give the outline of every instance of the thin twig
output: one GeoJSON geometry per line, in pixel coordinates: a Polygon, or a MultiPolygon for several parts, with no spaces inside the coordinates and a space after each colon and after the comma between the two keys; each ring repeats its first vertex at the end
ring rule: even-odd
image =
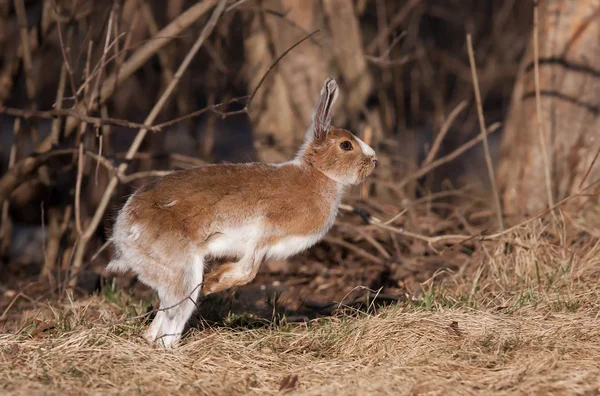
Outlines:
{"type": "MultiPolygon", "coordinates": [[[[115,48],[115,54],[116,58],[115,65],[115,86],[112,91],[117,91],[117,84],[119,80],[119,74],[124,61],[127,54],[130,48],[133,35],[133,32],[137,26],[140,14],[140,10],[137,6],[127,32],[124,44],[122,51],[119,51],[118,48],[115,48]]],[[[142,0],[138,0],[138,3],[142,2],[142,6],[146,3],[142,0]]]]}
{"type": "Polygon", "coordinates": [[[552,192],[551,167],[552,165],[549,159],[545,130],[542,118],[541,98],[540,87],[539,62],[538,24],[539,22],[539,0],[534,0],[533,20],[533,40],[534,62],[534,80],[535,88],[536,110],[536,117],[538,133],[540,141],[541,151],[544,168],[544,172],[548,205],[552,206],[554,201],[552,192]]]}
{"type": "MultiPolygon", "coordinates": [[[[83,178],[85,142],[84,136],[88,125],[85,121],[80,124],[80,130],[77,139],[79,140],[78,149],[77,174],[75,189],[75,200],[74,204],[75,216],[75,222],[76,230],[79,236],[83,233],[83,229],[81,219],[81,207],[80,203],[81,199],[81,190],[83,178]]],[[[84,71],[84,102],[88,102],[85,111],[88,112],[92,105],[92,97],[88,101],[89,83],[88,85],[93,41],[89,40],[86,63],[84,71]]],[[[112,9],[111,11],[111,18],[112,16],[112,9]]]]}
{"type": "MultiPolygon", "coordinates": [[[[84,143],[82,138],[79,144],[78,156],[76,184],[75,189],[75,220],[76,230],[80,236],[83,232],[81,220],[80,204],[81,198],[81,189],[83,176],[84,160],[84,143]]],[[[85,130],[87,124],[82,122],[81,126],[82,130],[85,130]]],[[[81,131],[80,135],[84,135],[84,131],[81,131]]]]}
{"type": "Polygon", "coordinates": [[[257,92],[270,72],[279,62],[282,59],[291,51],[296,47],[319,32],[321,31],[318,29],[304,37],[286,50],[279,56],[276,59],[268,68],[253,91],[245,107],[246,111],[248,109],[254,98],[257,92]]]}
{"type": "Polygon", "coordinates": [[[27,17],[24,2],[24,0],[14,0],[14,4],[18,22],[21,42],[23,53],[23,63],[25,74],[26,91],[28,99],[33,103],[35,99],[36,90],[34,77],[33,74],[32,58],[31,47],[29,41],[29,33],[27,27],[27,17]]]}
{"type": "Polygon", "coordinates": [[[442,126],[440,131],[436,137],[434,142],[426,158],[421,165],[422,167],[428,165],[435,157],[441,145],[441,143],[446,135],[455,119],[462,110],[466,107],[467,103],[466,101],[462,101],[450,114],[442,126]]]}
{"type": "MultiPolygon", "coordinates": [[[[85,149],[82,156],[89,157],[96,161],[97,165],[101,165],[109,172],[111,176],[117,176],[120,183],[125,184],[131,183],[131,182],[142,178],[155,177],[162,177],[174,172],[174,170],[154,170],[137,172],[127,175],[120,173],[118,169],[110,160],[103,156],[85,149]]],[[[78,149],[61,149],[59,155],[74,154],[80,155],[79,147],[78,149]]],[[[47,153],[50,154],[55,153],[52,151],[47,153]]],[[[195,164],[199,166],[203,164],[195,164]]]]}
{"type": "Polygon", "coordinates": [[[67,51],[71,48],[65,46],[64,40],[62,34],[62,30],[59,18],[59,14],[58,10],[55,10],[56,20],[57,26],[57,30],[61,51],[63,59],[63,64],[66,68],[69,78],[70,86],[73,97],[76,104],[78,103],[78,97],[76,93],[76,86],[74,78],[74,74],[67,51]]]}
{"type": "MultiPolygon", "coordinates": [[[[401,188],[411,181],[419,179],[434,169],[453,160],[483,140],[483,135],[479,134],[477,136],[447,155],[432,162],[428,165],[421,168],[417,171],[407,176],[398,184],[398,188],[401,188]]],[[[488,129],[487,134],[491,134],[499,129],[501,125],[500,123],[493,123],[488,129]]]]}
{"type": "MultiPolygon", "coordinates": [[[[89,87],[91,80],[90,73],[92,54],[93,46],[94,42],[90,39],[88,43],[88,47],[83,79],[81,86],[75,95],[77,98],[81,91],[83,92],[84,101],[88,97],[89,87]]],[[[89,100],[85,110],[86,116],[92,106],[92,102],[93,101],[89,100]]],[[[98,66],[98,70],[104,69],[101,67],[102,63],[100,61],[97,66],[98,66]]]]}
{"type": "MultiPolygon", "coordinates": [[[[256,7],[252,7],[246,6],[239,11],[244,11],[259,12],[265,15],[274,16],[281,19],[282,21],[296,29],[306,35],[310,33],[309,31],[294,21],[288,18],[289,10],[282,12],[264,7],[265,6],[256,7]]],[[[316,39],[311,39],[311,41],[316,47],[322,48],[321,42],[320,44],[316,39]]]]}
{"type": "MultiPolygon", "coordinates": [[[[67,71],[67,67],[64,61],[61,69],[57,91],[54,105],[56,110],[62,110],[63,100],[66,83],[67,71]]],[[[52,139],[52,144],[56,146],[59,142],[60,135],[61,119],[57,117],[53,119],[52,124],[50,135],[52,139]]],[[[67,33],[67,45],[71,45],[73,31],[70,27],[67,33]]]]}
{"type": "MultiPolygon", "coordinates": [[[[0,114],[4,114],[16,117],[22,118],[26,120],[30,118],[49,119],[54,119],[60,117],[71,117],[87,123],[98,128],[105,124],[132,129],[139,129],[143,128],[155,132],[160,131],[162,126],[171,125],[179,121],[164,123],[158,126],[152,126],[120,119],[104,117],[93,117],[78,112],[74,109],[64,109],[56,108],[53,110],[38,111],[8,107],[0,105],[0,114]]],[[[205,108],[202,112],[210,110],[205,108]]],[[[216,106],[224,105],[223,103],[216,106]]]]}
{"type": "Polygon", "coordinates": [[[225,13],[227,13],[231,11],[241,5],[248,1],[249,0],[238,0],[238,1],[231,5],[226,9],[225,13]]]}
{"type": "Polygon", "coordinates": [[[108,239],[94,254],[90,259],[90,263],[91,262],[95,261],[100,254],[112,243],[112,240],[108,239]]]}
{"type": "MultiPolygon", "coordinates": [[[[110,137],[111,129],[110,125],[104,125],[98,129],[100,132],[98,139],[98,156],[102,156],[104,149],[104,145],[105,139],[108,141],[110,137]]],[[[108,110],[106,105],[101,106],[101,115],[103,118],[108,117],[108,110]]],[[[97,164],[95,172],[95,182],[96,186],[98,185],[99,169],[99,164],[97,164]]]]}
{"type": "Polygon", "coordinates": [[[385,29],[382,29],[367,47],[367,53],[372,54],[378,47],[380,42],[386,39],[387,36],[403,22],[410,13],[415,6],[417,6],[420,0],[411,0],[404,4],[404,5],[392,19],[389,24],[385,29]]]}
{"type": "Polygon", "coordinates": [[[386,259],[391,259],[391,255],[387,251],[371,234],[367,232],[361,227],[357,227],[352,224],[340,222],[336,222],[336,227],[342,231],[349,230],[350,232],[358,234],[359,237],[363,239],[370,244],[386,259]]]}
{"type": "Polygon", "coordinates": [[[396,215],[390,219],[384,222],[385,225],[389,225],[396,221],[397,219],[401,217],[406,213],[408,209],[404,209],[401,211],[396,215]]]}
{"type": "MultiPolygon", "coordinates": [[[[150,6],[147,1],[142,1],[141,7],[141,11],[144,17],[148,30],[150,37],[156,37],[159,33],[159,27],[155,19],[150,6]]],[[[169,64],[168,53],[162,48],[157,52],[159,60],[164,75],[166,85],[172,80],[173,72],[169,64]]]]}
{"type": "MultiPolygon", "coordinates": [[[[36,97],[36,81],[33,69],[33,54],[27,23],[27,17],[24,0],[14,0],[14,4],[18,22],[19,28],[22,52],[23,66],[25,77],[26,92],[29,103],[27,104],[27,108],[34,110],[37,108],[36,97]]],[[[39,143],[37,124],[28,122],[27,124],[30,128],[25,128],[29,133],[32,139],[33,144],[36,149],[39,143]]]]}
{"type": "MultiPolygon", "coordinates": [[[[118,60],[126,55],[127,51],[125,49],[110,56],[111,57],[106,58],[104,62],[98,62],[94,67],[87,75],[82,83],[77,90],[74,97],[68,99],[74,99],[80,95],[84,90],[88,88],[87,86],[100,72],[105,66],[114,60],[118,60]]],[[[109,45],[107,50],[111,50],[114,46],[116,49],[119,39],[126,34],[121,32],[109,45]]],[[[93,44],[93,40],[90,40],[88,54],[91,54],[91,47],[93,44]]],[[[88,55],[88,61],[92,58],[88,55]]],[[[93,107],[98,104],[94,102],[93,107]]],[[[89,70],[89,67],[86,68],[89,70]]]]}
{"type": "MultiPolygon", "coordinates": [[[[377,57],[369,55],[365,55],[365,58],[369,61],[375,64],[386,67],[391,67],[404,65],[410,61],[412,57],[410,55],[406,55],[400,59],[396,60],[390,60],[389,55],[391,51],[397,44],[400,40],[406,36],[406,31],[404,31],[396,37],[392,41],[388,47],[384,50],[379,50],[382,52],[380,56],[377,57]]],[[[380,45],[382,45],[385,43],[381,40],[380,45]]]]}
{"type": "Polygon", "coordinates": [[[403,31],[395,37],[387,48],[380,56],[381,59],[387,59],[391,51],[406,35],[406,31],[403,31]]]}
{"type": "Polygon", "coordinates": [[[365,55],[365,59],[374,64],[380,66],[384,68],[390,68],[395,67],[402,66],[412,61],[414,57],[410,55],[406,55],[399,59],[395,60],[390,60],[382,59],[379,57],[374,57],[369,55],[365,55]]]}
{"type": "Polygon", "coordinates": [[[105,157],[101,155],[99,155],[88,150],[86,150],[84,154],[89,157],[95,160],[98,164],[103,166],[108,171],[113,173],[111,174],[117,174],[117,170],[113,163],[105,157]]]}
{"type": "Polygon", "coordinates": [[[502,210],[500,202],[500,197],[497,189],[494,171],[488,144],[485,122],[483,112],[480,92],[472,43],[471,35],[467,33],[467,46],[473,81],[473,84],[475,95],[478,115],[481,135],[482,137],[487,167],[496,209],[498,223],[500,230],[504,229],[504,223],[502,214],[502,210]]]}
{"type": "MultiPolygon", "coordinates": [[[[6,198],[1,200],[2,208],[0,230],[0,236],[2,239],[2,248],[9,245],[12,229],[12,223],[9,217],[10,201],[10,194],[7,194],[6,198]]],[[[13,141],[10,150],[8,166],[9,170],[13,168],[16,162],[17,152],[17,140],[20,130],[21,122],[21,118],[16,118],[13,125],[13,141]]]]}
{"type": "Polygon", "coordinates": [[[13,306],[20,297],[25,298],[28,300],[33,302],[34,300],[24,294],[20,292],[14,297],[3,312],[3,313],[0,317],[0,321],[3,321],[7,319],[8,313],[13,306]]]}
{"type": "Polygon", "coordinates": [[[343,247],[377,264],[383,265],[385,261],[374,255],[355,245],[345,241],[340,238],[329,236],[323,238],[324,241],[329,243],[338,245],[343,247]]]}
{"type": "MultiPolygon", "coordinates": [[[[157,53],[165,85],[171,81],[174,73],[171,66],[170,58],[172,58],[168,52],[166,47],[162,47],[157,53]]],[[[148,30],[150,37],[156,37],[159,33],[159,26],[156,21],[152,12],[152,8],[147,1],[142,1],[141,8],[148,30]]],[[[176,103],[179,113],[185,113],[188,107],[184,101],[185,99],[182,95],[178,95],[176,99],[176,103]]],[[[205,48],[210,42],[205,42],[205,48]]]]}
{"type": "Polygon", "coordinates": [[[581,190],[584,182],[586,181],[588,177],[600,154],[600,149],[598,149],[592,161],[578,187],[579,190],[581,190]]]}
{"type": "Polygon", "coordinates": [[[61,117],[71,117],[83,122],[86,122],[96,128],[100,128],[104,125],[109,125],[118,126],[131,129],[146,129],[153,132],[160,132],[166,127],[173,125],[188,119],[193,118],[211,111],[225,118],[236,114],[245,113],[245,110],[241,110],[229,112],[224,112],[217,109],[226,107],[233,103],[239,103],[248,99],[249,95],[245,95],[223,102],[208,106],[190,113],[156,125],[147,125],[116,118],[102,117],[93,117],[80,113],[75,109],[66,109],[40,110],[36,111],[24,109],[20,109],[0,105],[0,114],[4,114],[25,119],[33,118],[50,119],[61,117]]]}
{"type": "MultiPolygon", "coordinates": [[[[90,108],[92,103],[100,103],[100,88],[103,82],[104,72],[107,66],[106,59],[109,50],[109,46],[111,42],[111,36],[113,28],[113,22],[115,18],[116,9],[119,2],[114,1],[110,12],[107,29],[106,36],[105,44],[100,62],[100,67],[99,72],[94,88],[90,102],[90,108]]],[[[117,43],[119,38],[117,37],[114,42],[117,43]]]]}
{"type": "Polygon", "coordinates": [[[176,118],[159,124],[149,128],[150,130],[159,131],[167,127],[178,123],[188,119],[196,117],[205,113],[211,111],[222,116],[223,119],[229,116],[238,114],[245,113],[245,110],[229,112],[222,112],[217,109],[222,107],[226,107],[233,103],[238,103],[249,98],[249,96],[247,95],[240,97],[234,98],[224,102],[204,107],[204,108],[176,118]]]}

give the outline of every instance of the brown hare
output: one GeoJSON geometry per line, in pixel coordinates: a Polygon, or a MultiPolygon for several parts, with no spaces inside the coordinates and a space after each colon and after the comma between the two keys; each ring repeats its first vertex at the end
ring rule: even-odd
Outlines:
{"type": "Polygon", "coordinates": [[[262,261],[268,258],[285,258],[305,250],[319,241],[333,224],[345,187],[360,183],[372,173],[377,164],[374,150],[350,132],[331,126],[331,112],[338,95],[337,81],[330,77],[325,82],[303,145],[293,160],[283,163],[214,164],[175,172],[152,182],[141,188],[130,197],[118,215],[111,238],[115,248],[114,257],[107,267],[109,271],[133,271],[141,281],[157,291],[161,308],[145,334],[146,339],[166,347],[175,345],[195,308],[195,303],[201,291],[206,295],[251,282],[256,275],[262,261]],[[204,278],[204,264],[207,257],[238,257],[238,261],[221,265],[204,278]]]}

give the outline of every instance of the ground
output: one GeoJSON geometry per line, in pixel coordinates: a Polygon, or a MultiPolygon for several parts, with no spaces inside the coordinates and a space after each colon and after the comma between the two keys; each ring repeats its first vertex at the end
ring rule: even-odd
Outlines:
{"type": "MultiPolygon", "coordinates": [[[[91,297],[73,297],[67,292],[62,298],[9,310],[19,310],[19,315],[0,323],[0,392],[5,394],[600,394],[600,241],[583,228],[578,217],[559,211],[516,228],[499,238],[477,244],[459,265],[455,264],[418,283],[421,291],[391,296],[388,288],[371,290],[356,288],[337,304],[313,303],[286,305],[285,276],[280,285],[261,287],[260,281],[236,292],[206,300],[180,347],[166,351],[149,345],[139,336],[147,324],[147,311],[156,301],[153,296],[108,285],[91,297]]],[[[268,274],[263,274],[262,286],[265,286],[268,274]]]]}

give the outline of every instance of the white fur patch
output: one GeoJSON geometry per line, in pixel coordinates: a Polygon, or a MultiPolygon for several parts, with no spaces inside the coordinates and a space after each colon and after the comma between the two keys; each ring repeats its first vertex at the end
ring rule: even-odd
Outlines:
{"type": "Polygon", "coordinates": [[[291,160],[279,163],[271,164],[269,164],[275,167],[275,168],[279,168],[283,166],[300,166],[301,164],[300,156],[298,155],[297,157],[291,160]]]}
{"type": "Polygon", "coordinates": [[[164,207],[171,207],[175,205],[176,205],[177,201],[178,200],[175,200],[171,202],[164,205],[164,207]]]}
{"type": "Polygon", "coordinates": [[[358,142],[364,155],[368,156],[372,156],[375,155],[375,151],[368,145],[360,139],[359,138],[355,136],[355,138],[358,142]]]}
{"type": "Polygon", "coordinates": [[[282,239],[273,245],[269,246],[267,253],[267,256],[271,258],[284,259],[302,251],[312,246],[321,239],[322,235],[321,233],[313,235],[305,236],[289,236],[282,239]]]}
{"type": "Polygon", "coordinates": [[[141,227],[135,224],[131,226],[129,232],[129,238],[134,241],[135,241],[138,239],[139,239],[141,232],[141,227]]]}
{"type": "Polygon", "coordinates": [[[247,250],[248,246],[253,245],[259,240],[264,231],[259,221],[254,221],[243,226],[235,227],[219,231],[221,235],[217,236],[208,243],[207,249],[207,253],[213,257],[234,256],[242,256],[247,250]]]}

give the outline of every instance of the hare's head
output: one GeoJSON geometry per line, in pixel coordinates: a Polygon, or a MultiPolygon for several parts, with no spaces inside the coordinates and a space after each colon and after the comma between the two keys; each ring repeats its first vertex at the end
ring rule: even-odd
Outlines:
{"type": "Polygon", "coordinates": [[[305,143],[298,156],[336,182],[346,185],[361,183],[372,173],[377,164],[376,154],[372,148],[350,132],[346,130],[337,128],[331,126],[331,120],[332,108],[338,96],[338,86],[333,77],[327,78],[321,91],[319,100],[313,113],[311,125],[307,133],[305,143]]]}

